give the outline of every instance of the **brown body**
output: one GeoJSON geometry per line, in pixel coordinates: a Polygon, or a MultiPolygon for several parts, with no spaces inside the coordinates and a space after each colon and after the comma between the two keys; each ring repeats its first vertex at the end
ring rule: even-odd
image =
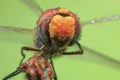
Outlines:
{"type": "Polygon", "coordinates": [[[53,77],[54,73],[52,67],[52,66],[48,61],[43,58],[40,57],[36,55],[30,58],[29,59],[26,63],[22,63],[19,67],[18,69],[22,71],[26,72],[27,76],[28,79],[31,80],[51,80],[53,77]]]}

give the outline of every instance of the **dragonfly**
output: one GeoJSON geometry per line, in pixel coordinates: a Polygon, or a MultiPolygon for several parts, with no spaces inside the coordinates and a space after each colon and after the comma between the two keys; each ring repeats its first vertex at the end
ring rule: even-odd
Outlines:
{"type": "MultiPolygon", "coordinates": [[[[91,49],[83,45],[82,44],[83,50],[84,48],[85,53],[87,53],[87,51],[91,53],[91,54],[85,54],[85,56],[88,56],[89,58],[89,55],[93,55],[91,56],[96,59],[96,57],[101,60],[103,60],[101,61],[105,63],[105,66],[107,62],[107,65],[117,67],[119,68],[119,61],[118,61],[103,54],[98,52],[98,51],[93,50],[95,49],[91,49]]],[[[84,26],[91,24],[102,23],[103,22],[112,21],[119,20],[120,19],[119,15],[114,15],[116,16],[101,17],[103,18],[93,19],[88,21],[82,22],[82,25],[84,29],[84,26]]],[[[29,34],[32,35],[31,33],[33,32],[33,29],[18,28],[6,26],[1,26],[0,29],[2,31],[12,31],[16,33],[17,32],[18,33],[22,33],[20,34],[25,33],[25,34],[27,37],[27,33],[29,37],[29,34]]],[[[39,6],[35,0],[23,0],[25,1],[25,5],[26,3],[29,7],[30,8],[36,13],[37,11],[37,14],[44,12],[43,11],[41,7],[39,7],[39,6]]],[[[22,40],[25,41],[23,39],[19,39],[21,40],[18,40],[18,42],[22,42],[22,40]]],[[[26,37],[24,37],[24,39],[29,40],[27,39],[26,38],[26,37]]],[[[82,56],[78,57],[81,58],[81,57],[82,56]]],[[[31,41],[32,43],[32,40],[31,41]]]]}

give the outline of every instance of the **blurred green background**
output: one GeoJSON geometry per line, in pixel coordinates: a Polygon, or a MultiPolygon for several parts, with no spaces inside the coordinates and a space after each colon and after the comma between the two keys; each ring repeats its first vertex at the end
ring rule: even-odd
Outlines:
{"type": "MultiPolygon", "coordinates": [[[[111,22],[95,24],[91,25],[83,26],[82,31],[82,36],[80,41],[79,42],[84,45],[90,48],[102,53],[102,54],[107,56],[119,62],[115,62],[111,60],[103,59],[102,57],[98,56],[94,56],[91,52],[87,51],[85,51],[84,55],[65,56],[61,56],[54,59],[55,71],[56,69],[57,75],[59,80],[114,80],[119,80],[120,78],[120,62],[119,64],[120,58],[120,29],[120,22],[119,20],[117,21],[111,21],[111,22]]],[[[120,1],[118,0],[36,0],[37,2],[43,10],[50,9],[48,8],[60,7],[65,8],[72,11],[80,17],[81,22],[92,19],[114,15],[119,15],[120,13],[120,1]]],[[[1,31],[0,34],[0,79],[1,79],[8,74],[17,68],[19,62],[21,58],[20,52],[20,48],[23,46],[29,46],[34,47],[32,44],[33,39],[31,34],[21,33],[23,34],[13,32],[5,31],[1,31]]],[[[26,6],[22,1],[18,0],[0,0],[0,25],[3,26],[9,26],[27,28],[33,29],[36,25],[36,20],[37,22],[38,17],[35,13],[26,6]]],[[[24,78],[24,74],[21,74],[17,76],[10,79],[11,80],[28,80],[24,78]]],[[[71,48],[74,50],[75,48],[76,47],[71,48]]]]}

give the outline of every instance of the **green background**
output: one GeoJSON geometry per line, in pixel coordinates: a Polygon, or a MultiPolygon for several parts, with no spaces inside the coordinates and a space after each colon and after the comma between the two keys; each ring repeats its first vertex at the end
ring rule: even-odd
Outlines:
{"type": "MultiPolygon", "coordinates": [[[[84,55],[65,56],[61,56],[56,58],[54,58],[54,63],[57,74],[59,80],[120,80],[120,65],[113,61],[102,58],[103,57],[93,55],[90,51],[85,51],[84,55]]],[[[120,61],[120,22],[119,20],[117,21],[113,21],[105,23],[102,23],[84,26],[82,29],[82,37],[80,41],[79,42],[84,45],[101,53],[108,56],[112,59],[115,59],[116,61],[120,61]]],[[[60,7],[65,8],[72,11],[77,14],[80,18],[81,22],[95,18],[105,17],[108,16],[115,15],[119,15],[120,13],[120,1],[118,0],[36,0],[43,10],[50,9],[48,8],[60,7]]],[[[23,46],[29,46],[34,47],[32,44],[33,39],[31,34],[23,33],[20,34],[18,33],[6,31],[1,31],[0,34],[0,80],[5,76],[17,68],[19,62],[21,58],[20,52],[20,48],[23,46]]],[[[10,26],[28,28],[33,29],[36,25],[36,21],[39,17],[27,7],[19,0],[0,0],[0,25],[5,26],[10,26]]],[[[24,74],[21,74],[17,76],[10,79],[11,80],[27,80],[24,78],[24,74]]],[[[73,50],[76,48],[74,47],[71,49],[73,50]]]]}

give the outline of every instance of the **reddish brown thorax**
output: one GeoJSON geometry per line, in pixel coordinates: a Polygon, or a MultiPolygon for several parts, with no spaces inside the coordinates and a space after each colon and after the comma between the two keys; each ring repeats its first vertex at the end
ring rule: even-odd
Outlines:
{"type": "Polygon", "coordinates": [[[25,71],[25,72],[31,76],[33,80],[37,79],[36,78],[36,76],[40,76],[41,79],[39,80],[48,80],[53,78],[54,73],[52,67],[52,66],[48,61],[43,58],[41,58],[35,55],[36,56],[31,57],[27,62],[20,65],[19,70],[25,71]]]}

